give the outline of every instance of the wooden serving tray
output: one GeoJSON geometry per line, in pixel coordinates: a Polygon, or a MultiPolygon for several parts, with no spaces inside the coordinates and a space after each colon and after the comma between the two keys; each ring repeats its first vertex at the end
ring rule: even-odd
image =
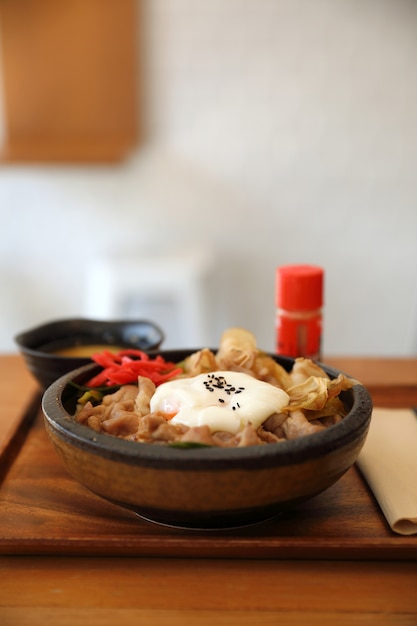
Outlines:
{"type": "Polygon", "coordinates": [[[129,556],[288,559],[328,559],[349,560],[356,559],[415,560],[417,556],[417,536],[405,537],[394,534],[387,524],[373,496],[356,467],[349,470],[341,480],[326,491],[293,511],[269,521],[238,530],[214,531],[187,531],[160,526],[141,519],[131,512],[109,503],[91,493],[68,475],[47,437],[37,398],[21,421],[20,435],[14,439],[14,454],[8,449],[0,458],[0,555],[40,555],[129,556]]]}

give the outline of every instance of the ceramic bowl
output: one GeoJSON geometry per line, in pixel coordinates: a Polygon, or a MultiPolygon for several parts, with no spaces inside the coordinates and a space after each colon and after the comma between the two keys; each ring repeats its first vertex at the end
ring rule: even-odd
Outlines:
{"type": "MultiPolygon", "coordinates": [[[[108,500],[129,509],[145,519],[171,526],[196,529],[214,529],[238,527],[266,520],[311,498],[334,484],[354,463],[365,441],[371,417],[372,403],[368,390],[359,384],[340,395],[349,412],[343,420],[321,432],[281,443],[231,449],[219,448],[177,448],[129,441],[96,432],[86,426],[78,424],[73,418],[76,400],[70,380],[80,385],[101,369],[97,365],[84,367],[62,377],[48,388],[43,397],[42,405],[46,430],[55,449],[70,474],[91,491],[108,500]]],[[[159,352],[169,361],[179,362],[192,351],[170,351],[159,352]]],[[[293,358],[273,357],[288,370],[292,368],[293,358]]],[[[333,379],[338,373],[335,369],[322,366],[333,379]]]]}
{"type": "Polygon", "coordinates": [[[144,320],[129,320],[101,321],[79,318],[51,321],[21,333],[15,337],[15,341],[23,357],[28,368],[38,381],[44,390],[61,376],[93,361],[87,356],[63,356],[56,353],[65,349],[77,347],[98,346],[110,348],[116,346],[139,349],[144,351],[148,351],[159,347],[164,339],[164,335],[161,329],[152,322],[144,320]]]}

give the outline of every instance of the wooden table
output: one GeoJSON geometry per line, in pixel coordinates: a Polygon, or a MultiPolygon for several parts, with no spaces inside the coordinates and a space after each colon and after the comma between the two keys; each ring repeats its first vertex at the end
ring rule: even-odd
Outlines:
{"type": "MultiPolygon", "coordinates": [[[[54,625],[87,624],[91,626],[122,624],[183,625],[233,625],[312,624],[344,626],[348,624],[417,625],[417,564],[415,558],[362,560],[358,555],[351,561],[346,553],[341,559],[299,558],[223,558],[214,552],[214,557],[112,556],[30,555],[16,549],[16,554],[4,554],[0,558],[0,626],[38,626],[50,620],[54,625]]],[[[3,354],[0,358],[0,449],[3,471],[2,480],[6,481],[5,467],[12,467],[31,424],[30,404],[37,388],[19,356],[3,354]]],[[[370,390],[376,406],[399,407],[417,406],[417,359],[329,358],[325,361],[360,379],[370,390]]],[[[397,540],[393,533],[390,542],[397,540]]]]}

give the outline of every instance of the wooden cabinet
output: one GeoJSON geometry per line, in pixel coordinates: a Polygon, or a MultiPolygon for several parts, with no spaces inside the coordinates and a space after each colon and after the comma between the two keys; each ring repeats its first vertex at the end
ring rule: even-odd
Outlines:
{"type": "Polygon", "coordinates": [[[140,77],[138,34],[140,19],[140,0],[0,0],[0,16],[1,70],[5,134],[0,146],[0,162],[112,162],[122,160],[135,147],[140,136],[140,109],[139,105],[140,77]]]}

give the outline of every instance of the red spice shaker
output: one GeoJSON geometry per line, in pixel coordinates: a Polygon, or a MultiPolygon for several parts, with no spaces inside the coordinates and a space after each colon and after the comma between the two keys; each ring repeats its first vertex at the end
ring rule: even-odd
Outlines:
{"type": "Polygon", "coordinates": [[[289,265],[276,268],[276,353],[292,357],[304,357],[320,361],[321,355],[322,317],[324,271],[321,267],[307,265],[289,265]]]}

